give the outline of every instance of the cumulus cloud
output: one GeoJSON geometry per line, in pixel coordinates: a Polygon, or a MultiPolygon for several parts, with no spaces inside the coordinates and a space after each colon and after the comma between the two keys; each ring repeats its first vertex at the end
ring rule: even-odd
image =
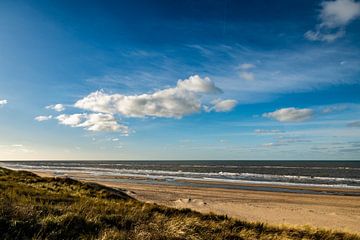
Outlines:
{"type": "Polygon", "coordinates": [[[44,116],[45,115],[41,115],[34,118],[34,119],[39,122],[47,121],[48,120],[52,119],[52,115],[44,116]]]}
{"type": "Polygon", "coordinates": [[[201,96],[218,93],[222,91],[208,78],[202,78],[195,74],[187,79],[178,81],[176,87],[160,90],[150,94],[131,95],[113,94],[107,94],[102,91],[96,91],[77,101],[74,106],[78,108],[95,112],[99,112],[113,114],[119,114],[130,117],[155,117],[178,118],[200,111],[202,106],[201,96]]]}
{"type": "Polygon", "coordinates": [[[325,1],[321,3],[321,8],[319,16],[320,23],[316,26],[315,30],[306,31],[305,36],[306,38],[313,41],[325,41],[330,42],[340,38],[345,35],[345,29],[348,24],[356,19],[360,17],[360,3],[353,0],[337,0],[333,1],[325,1]]]}
{"type": "Polygon", "coordinates": [[[111,114],[99,113],[95,113],[89,114],[84,113],[80,114],[62,114],[56,117],[60,124],[61,124],[73,127],[80,127],[85,129],[89,131],[103,131],[120,132],[125,135],[128,135],[129,131],[128,127],[124,125],[118,123],[114,116],[111,114]]]}
{"type": "Polygon", "coordinates": [[[0,101],[0,107],[5,105],[9,102],[5,99],[1,100],[0,101]]]}
{"type": "Polygon", "coordinates": [[[358,121],[351,122],[346,125],[349,127],[360,127],[360,120],[358,121]]]}
{"type": "Polygon", "coordinates": [[[64,105],[62,104],[54,104],[56,105],[52,105],[46,106],[46,109],[50,109],[54,110],[58,112],[61,112],[65,110],[66,109],[64,105]]]}
{"type": "Polygon", "coordinates": [[[86,118],[87,114],[69,114],[71,115],[66,114],[62,114],[56,117],[56,118],[59,122],[61,124],[73,127],[78,127],[79,124],[86,118]]]}
{"type": "Polygon", "coordinates": [[[187,79],[183,80],[179,80],[177,83],[176,89],[179,91],[186,90],[192,92],[203,93],[207,94],[212,93],[220,93],[223,91],[222,90],[215,86],[215,85],[208,77],[202,78],[198,75],[194,75],[192,76],[191,76],[187,79]]]}
{"type": "MultiPolygon", "coordinates": [[[[222,89],[218,88],[208,77],[202,78],[196,74],[184,80],[178,80],[175,87],[159,90],[152,93],[135,95],[112,94],[108,94],[103,91],[96,91],[91,93],[87,96],[75,102],[74,107],[94,113],[87,113],[63,114],[53,118],[57,119],[60,124],[72,127],[78,127],[83,128],[89,131],[105,131],[120,132],[124,135],[129,135],[129,127],[119,123],[115,117],[116,114],[127,117],[154,117],[179,118],[194,113],[200,112],[206,106],[203,104],[204,98],[208,103],[215,94],[222,93],[222,89]]],[[[235,107],[237,102],[231,99],[217,100],[212,102],[212,106],[208,107],[208,111],[225,112],[230,111],[235,107]]],[[[46,108],[58,111],[64,111],[65,107],[61,104],[47,106],[46,108]]],[[[40,121],[50,120],[51,116],[39,116],[34,119],[40,121]]]]}
{"type": "Polygon", "coordinates": [[[237,104],[237,100],[227,99],[225,100],[216,100],[212,102],[213,104],[214,105],[210,107],[206,106],[204,107],[207,112],[213,111],[218,112],[228,112],[234,109],[234,108],[237,104]]]}
{"type": "Polygon", "coordinates": [[[313,110],[312,109],[308,109],[306,108],[302,109],[291,107],[289,108],[285,108],[279,109],[273,112],[265,113],[261,116],[273,119],[282,122],[299,122],[304,121],[311,118],[313,114],[313,110]]]}

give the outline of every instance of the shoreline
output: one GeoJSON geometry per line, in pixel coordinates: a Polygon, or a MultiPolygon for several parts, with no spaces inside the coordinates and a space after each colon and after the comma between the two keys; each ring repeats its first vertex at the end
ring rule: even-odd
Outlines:
{"type": "MultiPolygon", "coordinates": [[[[106,176],[100,175],[96,176],[87,173],[74,171],[65,175],[61,174],[60,175],[53,171],[44,171],[25,169],[26,171],[30,171],[41,174],[48,174],[57,177],[74,177],[86,181],[91,181],[99,179],[121,184],[125,184],[130,182],[147,185],[160,185],[193,187],[208,188],[215,188],[239,190],[246,190],[264,192],[296,193],[301,194],[333,195],[346,196],[360,196],[360,188],[350,188],[346,187],[342,188],[330,186],[317,186],[305,185],[305,186],[294,184],[280,184],[251,182],[251,181],[240,183],[229,181],[198,180],[178,179],[170,181],[162,179],[155,179],[135,176],[106,176]]],[[[12,170],[18,170],[17,168],[12,170]]]]}
{"type": "MultiPolygon", "coordinates": [[[[360,197],[356,196],[352,196],[319,194],[310,194],[247,190],[241,189],[227,189],[216,187],[205,187],[179,186],[163,184],[153,184],[135,183],[130,181],[124,182],[109,181],[100,178],[84,179],[87,176],[83,174],[68,176],[83,181],[96,182],[107,186],[125,190],[127,194],[143,202],[149,202],[176,208],[189,208],[204,213],[209,213],[211,212],[253,222],[262,222],[277,225],[284,225],[299,226],[306,225],[334,230],[338,230],[357,233],[360,233],[360,197]]],[[[50,172],[31,171],[41,176],[48,177],[56,176],[50,172]]]]}

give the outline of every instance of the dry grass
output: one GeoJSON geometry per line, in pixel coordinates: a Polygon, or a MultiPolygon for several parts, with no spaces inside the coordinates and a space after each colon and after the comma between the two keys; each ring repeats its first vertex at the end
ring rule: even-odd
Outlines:
{"type": "Polygon", "coordinates": [[[82,183],[78,181],[66,178],[42,178],[29,172],[17,171],[0,168],[0,239],[100,239],[104,240],[117,239],[137,239],[142,240],[175,239],[293,239],[360,239],[357,235],[346,233],[310,228],[275,227],[259,223],[251,223],[232,219],[225,216],[210,214],[203,214],[187,209],[175,209],[152,204],[143,203],[133,199],[119,190],[114,189],[91,183],[82,183]]]}

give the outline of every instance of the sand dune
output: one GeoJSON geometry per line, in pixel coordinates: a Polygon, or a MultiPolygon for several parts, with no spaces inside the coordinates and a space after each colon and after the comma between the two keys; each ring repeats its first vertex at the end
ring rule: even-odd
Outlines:
{"type": "MultiPolygon", "coordinates": [[[[142,184],[136,183],[119,183],[106,181],[99,179],[91,180],[105,185],[122,189],[126,189],[126,193],[133,197],[145,202],[155,203],[178,208],[190,208],[205,213],[212,212],[250,221],[257,221],[280,225],[284,224],[289,225],[308,225],[316,227],[352,232],[360,233],[360,197],[354,196],[287,193],[259,191],[239,190],[230,189],[180,186],[142,184]]],[[[74,175],[73,177],[80,179],[85,176],[78,176],[74,175]]],[[[49,176],[49,173],[39,173],[37,174],[49,176]]]]}
{"type": "Polygon", "coordinates": [[[211,212],[230,216],[250,221],[257,221],[280,225],[284,224],[289,225],[306,225],[352,232],[360,232],[360,197],[352,196],[324,195],[267,192],[240,190],[234,190],[215,188],[202,188],[178,187],[163,185],[147,185],[123,183],[119,184],[107,182],[101,182],[102,184],[129,189],[136,194],[136,198],[143,201],[151,202],[173,207],[182,208],[190,208],[205,213],[211,212]]]}

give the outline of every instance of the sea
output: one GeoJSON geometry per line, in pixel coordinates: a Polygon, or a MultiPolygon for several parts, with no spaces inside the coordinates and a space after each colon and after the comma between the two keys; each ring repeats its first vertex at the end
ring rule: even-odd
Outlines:
{"type": "Polygon", "coordinates": [[[75,177],[87,180],[100,179],[104,181],[127,182],[150,184],[165,184],[181,186],[208,187],[268,191],[294,192],[323,194],[360,195],[360,161],[236,161],[215,160],[211,161],[4,161],[0,162],[0,166],[12,169],[46,172],[51,173],[56,176],[69,177],[75,177]],[[315,187],[322,190],[314,190],[315,187]]]}

